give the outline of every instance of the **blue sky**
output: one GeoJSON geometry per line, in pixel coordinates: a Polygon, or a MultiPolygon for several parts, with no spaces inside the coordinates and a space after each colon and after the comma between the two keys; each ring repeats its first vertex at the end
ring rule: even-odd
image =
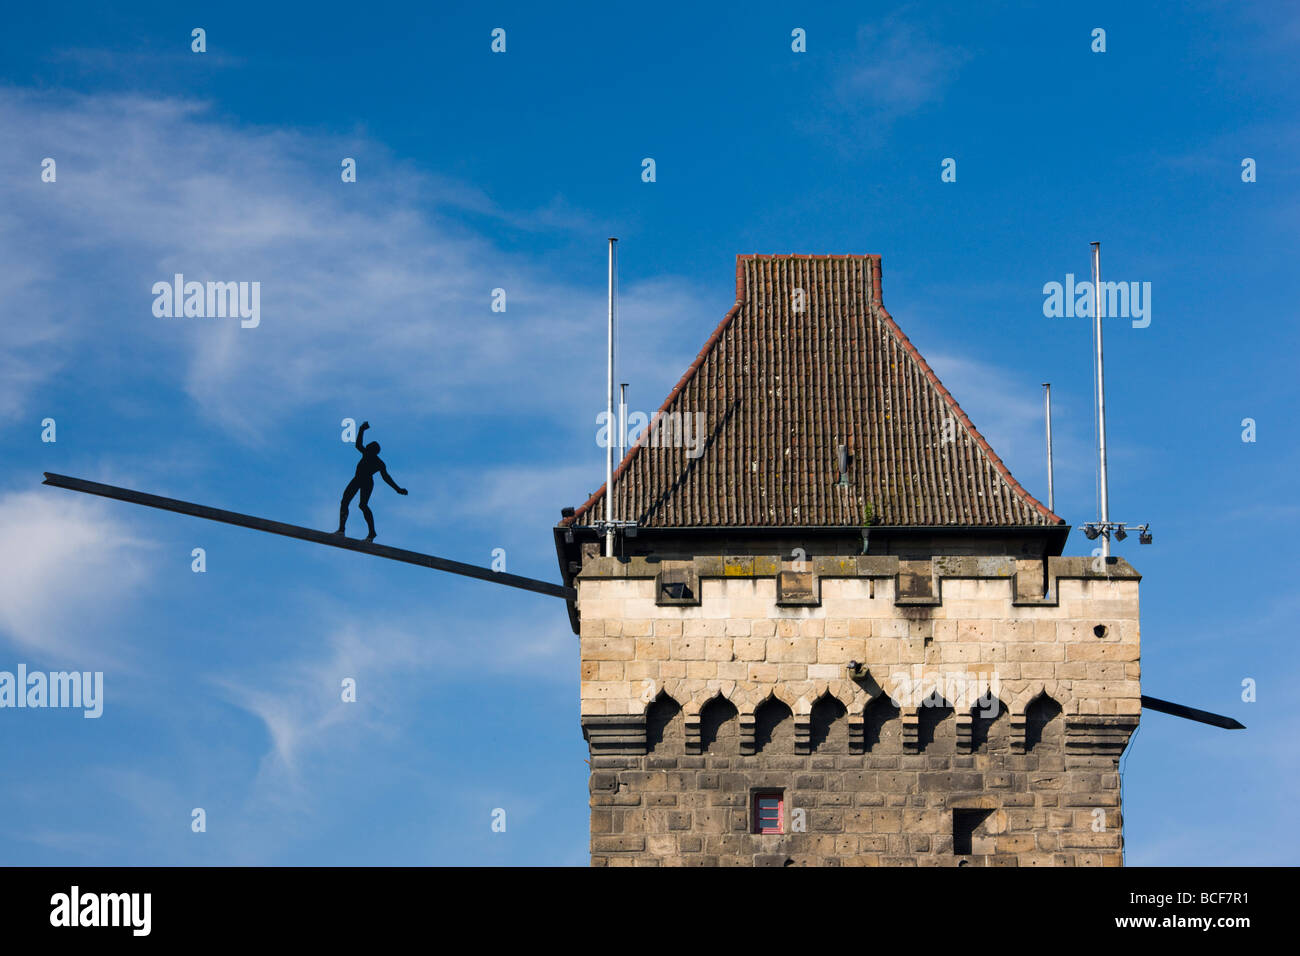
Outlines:
{"type": "MultiPolygon", "coordinates": [[[[339,438],[342,418],[367,419],[406,498],[375,489],[379,541],[485,565],[503,547],[511,572],[557,580],[550,526],[604,480],[594,418],[602,406],[605,236],[621,237],[621,366],[633,409],[655,409],[733,301],[736,253],[881,253],[885,304],[1021,482],[1045,498],[1040,382],[1054,383],[1057,509],[1076,525],[1096,514],[1088,320],[1043,317],[1043,284],[1088,274],[1090,240],[1102,241],[1103,277],[1152,283],[1151,324],[1106,323],[1112,517],[1154,525],[1154,546],[1117,545],[1142,573],[1144,692],[1240,717],[1250,730],[1233,734],[1148,712],[1125,760],[1126,843],[1130,864],[1297,863],[1296,574],[1296,336],[1297,100],[1293,63],[1300,19],[1289,5],[974,5],[748,4],[743,16],[694,5],[641,7],[500,5],[469,12],[386,6],[74,4],[16,7],[0,41],[0,668],[104,670],[105,713],[1,710],[0,862],[36,864],[584,864],[587,858],[586,753],[577,718],[577,643],[558,600],[38,486],[44,469],[328,529],[356,456],[339,438]],[[192,279],[261,282],[261,324],[153,317],[151,285],[178,272],[192,279]],[[357,159],[357,183],[340,182],[341,158],[357,159]],[[206,29],[207,53],[191,53],[191,28],[206,29]],[[342,678],[357,680],[357,703],[340,702],[342,678]],[[193,547],[207,549],[207,573],[190,571],[193,547]],[[1090,52],[1092,28],[1107,30],[1107,52],[1090,52]],[[957,159],[957,182],[940,182],[943,158],[957,159]],[[191,833],[192,808],[206,809],[207,832],[191,833]],[[506,53],[489,51],[494,27],[506,29],[506,53]],[[507,290],[507,312],[490,311],[492,289],[507,290]],[[793,28],[807,31],[807,53],[791,52],[793,28]],[[57,181],[41,182],[42,158],[56,159],[57,181]],[[655,158],[657,182],[640,181],[643,158],[655,158]],[[45,417],[57,421],[57,443],[40,441],[45,417]],[[1241,181],[1245,157],[1257,161],[1257,182],[1241,181]],[[1257,441],[1242,442],[1243,418],[1257,421],[1257,441]],[[493,809],[506,810],[506,833],[491,831],[493,809]]],[[[1066,553],[1090,550],[1075,532],[1066,553]]]]}

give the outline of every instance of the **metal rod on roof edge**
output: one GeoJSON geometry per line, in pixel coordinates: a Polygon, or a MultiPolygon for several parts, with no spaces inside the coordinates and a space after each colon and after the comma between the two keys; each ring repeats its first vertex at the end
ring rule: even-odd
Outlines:
{"type": "Polygon", "coordinates": [[[621,464],[626,455],[626,425],[627,415],[626,392],[629,383],[620,383],[619,412],[618,420],[619,422],[619,452],[618,459],[621,464]]]}
{"type": "Polygon", "coordinates": [[[1092,246],[1093,299],[1096,366],[1099,472],[1100,518],[1103,557],[1110,557],[1110,535],[1108,501],[1108,474],[1107,469],[1102,326],[1103,311],[1100,284],[1099,241],[1093,241],[1092,246]]]}
{"type": "Polygon", "coordinates": [[[608,258],[608,353],[607,376],[607,410],[606,481],[605,486],[606,508],[606,556],[613,556],[614,550],[613,509],[613,456],[614,444],[611,432],[614,426],[613,402],[614,398],[614,329],[616,302],[616,248],[617,238],[610,236],[608,258]]]}
{"type": "Polygon", "coordinates": [[[1048,509],[1054,513],[1053,452],[1052,443],[1051,383],[1042,383],[1045,390],[1046,447],[1047,451],[1047,475],[1048,497],[1048,509]]]}

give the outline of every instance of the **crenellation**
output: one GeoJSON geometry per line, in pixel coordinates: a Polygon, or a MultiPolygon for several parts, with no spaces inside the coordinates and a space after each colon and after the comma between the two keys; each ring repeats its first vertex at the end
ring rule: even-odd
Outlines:
{"type": "Polygon", "coordinates": [[[744,554],[674,562],[699,581],[698,603],[686,607],[653,602],[657,562],[590,558],[577,578],[583,727],[591,749],[592,865],[627,865],[628,861],[684,865],[874,865],[1115,865],[1122,861],[1117,761],[1140,713],[1138,575],[1121,560],[1094,570],[1092,559],[1017,560],[952,557],[904,561],[888,556],[834,557],[803,562],[820,582],[818,604],[779,607],[776,576],[793,563],[744,554]],[[782,793],[785,828],[779,836],[751,833],[754,799],[765,790],[782,793]],[[954,836],[970,841],[970,853],[955,853],[954,836]]]}

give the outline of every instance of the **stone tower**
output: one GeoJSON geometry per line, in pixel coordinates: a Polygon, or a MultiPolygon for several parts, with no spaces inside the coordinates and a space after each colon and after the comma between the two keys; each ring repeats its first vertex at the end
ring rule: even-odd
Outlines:
{"type": "Polygon", "coordinates": [[[1069,527],[1018,484],[882,305],[877,256],[740,256],[737,265],[737,300],[614,475],[615,518],[636,521],[635,533],[619,532],[614,555],[603,555],[604,489],[564,516],[555,532],[564,581],[577,589],[569,614],[581,643],[581,723],[589,747],[592,865],[1121,865],[1120,757],[1140,716],[1138,574],[1123,558],[1061,557],[1069,527]]]}

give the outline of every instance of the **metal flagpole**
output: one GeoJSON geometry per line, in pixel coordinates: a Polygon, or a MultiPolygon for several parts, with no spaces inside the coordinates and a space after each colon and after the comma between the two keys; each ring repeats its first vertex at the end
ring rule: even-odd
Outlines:
{"type": "Polygon", "coordinates": [[[1101,525],[1102,557],[1110,557],[1110,536],[1108,502],[1108,476],[1107,469],[1102,322],[1104,308],[1100,285],[1099,242],[1092,242],[1092,254],[1094,331],[1096,359],[1097,415],[1098,431],[1100,519],[1101,525]]]}
{"type": "Polygon", "coordinates": [[[614,397],[614,333],[616,290],[616,238],[610,237],[609,242],[608,285],[608,331],[607,428],[606,481],[605,485],[606,511],[606,556],[612,556],[614,552],[613,505],[613,488],[612,484],[614,444],[613,430],[615,421],[613,405],[614,397]]]}
{"type": "Polygon", "coordinates": [[[1051,383],[1042,383],[1045,390],[1046,447],[1047,451],[1047,474],[1048,496],[1048,510],[1054,512],[1054,499],[1052,429],[1051,396],[1051,383]]]}

